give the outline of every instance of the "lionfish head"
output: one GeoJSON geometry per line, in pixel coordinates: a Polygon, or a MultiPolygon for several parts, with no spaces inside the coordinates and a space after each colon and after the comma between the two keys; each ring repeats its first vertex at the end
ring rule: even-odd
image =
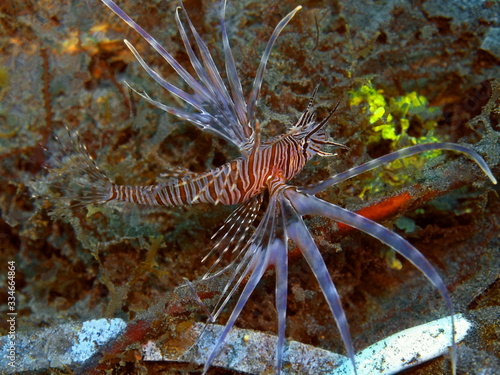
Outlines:
{"type": "Polygon", "coordinates": [[[340,100],[324,119],[319,122],[316,119],[316,113],[312,109],[312,103],[318,88],[317,85],[312,94],[306,109],[304,111],[297,122],[292,128],[289,134],[290,134],[298,141],[302,148],[304,154],[308,160],[317,154],[321,156],[333,156],[337,154],[322,150],[323,146],[333,146],[348,149],[348,147],[342,144],[329,140],[324,127],[335,112],[340,103],[340,100]]]}

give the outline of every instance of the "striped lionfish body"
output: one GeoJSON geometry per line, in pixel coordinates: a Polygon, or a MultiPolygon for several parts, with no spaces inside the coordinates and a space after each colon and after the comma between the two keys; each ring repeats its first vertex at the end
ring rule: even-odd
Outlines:
{"type": "MultiPolygon", "coordinates": [[[[395,160],[431,150],[449,150],[464,153],[474,160],[492,181],[497,183],[487,164],[479,154],[466,146],[450,143],[421,144],[397,151],[341,173],[316,184],[304,187],[290,186],[287,182],[300,171],[313,155],[328,156],[332,154],[323,150],[325,146],[343,146],[327,139],[324,128],[333,111],[320,123],[311,109],[314,94],[296,124],[283,135],[261,142],[259,124],[255,117],[255,109],[267,61],[273,46],[282,30],[301,7],[296,7],[277,24],[263,53],[251,91],[245,100],[230,47],[224,20],[226,1],[221,2],[220,20],[227,84],[220,74],[206,44],[196,30],[181,2],[176,12],[176,23],[192,67],[193,75],[176,61],[159,43],[111,0],[101,0],[107,6],[146,40],[176,72],[190,88],[189,93],[167,81],[148,65],[129,42],[125,42],[147,73],[160,85],[187,105],[192,111],[167,105],[153,99],[144,93],[135,92],[155,106],[225,140],[239,148],[241,157],[213,170],[200,174],[186,173],[159,184],[147,186],[121,186],[111,183],[91,161],[86,167],[98,193],[89,199],[93,204],[117,200],[140,204],[169,206],[202,202],[217,204],[239,205],[217,234],[219,240],[212,251],[221,254],[205,277],[218,274],[212,271],[225,252],[230,251],[236,254],[231,267],[231,274],[213,314],[214,320],[245,281],[235,306],[223,330],[205,363],[204,372],[210,367],[244,306],[268,267],[274,266],[276,277],[276,306],[278,321],[278,340],[276,352],[276,367],[278,374],[282,368],[288,286],[288,241],[293,240],[308,262],[318,282],[335,320],[356,373],[355,354],[346,317],[337,291],[317,245],[302,219],[303,215],[320,215],[356,228],[380,240],[415,265],[437,289],[444,299],[450,313],[453,327],[453,305],[445,284],[430,262],[409,242],[383,226],[360,215],[320,199],[315,194],[335,184],[395,160]],[[268,194],[268,202],[260,220],[254,223],[262,203],[264,194],[268,194]],[[181,11],[186,21],[182,22],[180,16],[181,11]]],[[[452,338],[452,363],[455,368],[455,342],[452,338]]]]}
{"type": "Polygon", "coordinates": [[[253,148],[248,156],[238,158],[215,169],[199,174],[187,172],[177,178],[172,178],[165,183],[146,186],[131,186],[111,184],[104,202],[114,200],[130,202],[145,205],[172,206],[199,203],[205,203],[231,205],[243,203],[278,184],[284,184],[302,170],[306,162],[316,153],[328,154],[315,147],[325,144],[341,146],[333,142],[326,140],[326,134],[322,128],[328,119],[324,120],[318,124],[311,120],[310,104],[296,126],[287,134],[269,140],[253,148]],[[314,125],[314,129],[307,132],[307,125],[314,125]]]}

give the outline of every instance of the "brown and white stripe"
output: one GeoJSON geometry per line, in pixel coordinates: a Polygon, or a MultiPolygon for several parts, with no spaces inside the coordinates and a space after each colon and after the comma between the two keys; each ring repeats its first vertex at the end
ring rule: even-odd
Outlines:
{"type": "Polygon", "coordinates": [[[248,156],[236,159],[210,171],[200,174],[190,174],[177,178],[173,178],[168,182],[154,185],[142,186],[111,185],[106,201],[116,200],[145,205],[173,206],[197,203],[206,203],[230,205],[242,203],[257,195],[270,186],[270,180],[275,184],[277,179],[281,179],[283,184],[290,179],[302,169],[307,159],[302,150],[301,146],[291,133],[265,142],[248,156]]]}

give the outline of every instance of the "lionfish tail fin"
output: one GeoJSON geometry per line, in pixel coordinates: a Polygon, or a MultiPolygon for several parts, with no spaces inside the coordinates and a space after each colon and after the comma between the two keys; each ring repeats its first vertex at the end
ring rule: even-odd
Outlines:
{"type": "Polygon", "coordinates": [[[48,181],[49,188],[46,194],[47,198],[55,203],[55,208],[53,214],[63,214],[68,208],[81,207],[91,204],[101,204],[109,200],[111,187],[113,183],[97,165],[77,133],[71,134],[70,130],[67,127],[68,134],[67,139],[63,140],[57,137],[54,140],[59,144],[58,151],[49,157],[49,164],[47,168],[49,172],[48,181]]]}

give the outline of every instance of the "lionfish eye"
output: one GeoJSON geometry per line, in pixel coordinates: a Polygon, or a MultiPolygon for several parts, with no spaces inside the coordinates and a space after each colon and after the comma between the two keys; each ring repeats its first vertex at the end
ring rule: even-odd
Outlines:
{"type": "Polygon", "coordinates": [[[307,151],[309,146],[309,142],[308,138],[307,138],[303,140],[302,145],[302,151],[305,157],[307,157],[307,151]]]}

